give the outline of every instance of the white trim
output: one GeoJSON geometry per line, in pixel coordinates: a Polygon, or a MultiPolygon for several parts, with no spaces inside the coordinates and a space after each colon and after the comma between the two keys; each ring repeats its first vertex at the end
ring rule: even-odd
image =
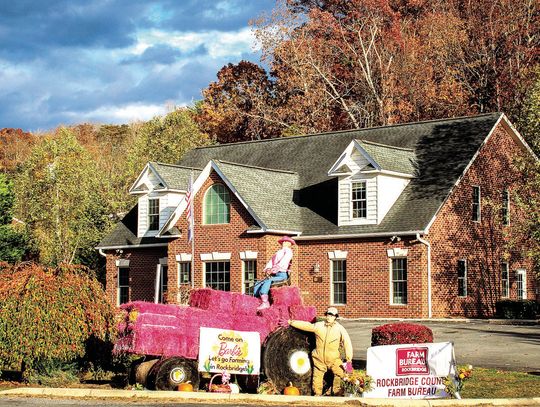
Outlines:
{"type": "Polygon", "coordinates": [[[521,300],[526,300],[527,298],[527,273],[526,269],[520,268],[516,270],[516,299],[521,300]],[[522,281],[522,290],[523,298],[518,295],[520,294],[517,290],[517,276],[518,276],[521,275],[522,281]]]}
{"type": "MultiPolygon", "coordinates": [[[[407,306],[409,303],[409,292],[408,288],[409,272],[409,266],[407,257],[394,257],[388,259],[389,269],[389,305],[396,306],[407,306]],[[394,259],[404,259],[406,263],[406,269],[407,277],[405,281],[406,295],[406,303],[394,303],[393,300],[393,269],[392,265],[394,259]]],[[[403,280],[398,280],[401,281],[403,280]]]]}
{"type": "Polygon", "coordinates": [[[347,234],[341,234],[335,235],[331,234],[325,235],[319,235],[299,236],[294,239],[298,241],[303,240],[322,240],[339,239],[362,238],[381,237],[404,236],[414,236],[418,234],[426,235],[425,231],[420,230],[418,231],[390,232],[367,233],[347,234]]]}
{"type": "Polygon", "coordinates": [[[408,248],[390,248],[392,249],[387,249],[387,256],[390,258],[398,258],[396,257],[402,258],[406,258],[408,255],[408,248]]]}
{"type": "Polygon", "coordinates": [[[500,275],[501,281],[501,298],[510,298],[510,271],[509,262],[505,261],[501,262],[501,277],[500,275]],[[506,274],[506,285],[504,282],[503,275],[504,271],[506,274]],[[506,290],[506,295],[503,295],[503,292],[505,288],[506,290]]]}
{"type": "Polygon", "coordinates": [[[254,251],[243,251],[239,253],[239,255],[241,260],[257,260],[258,254],[258,252],[254,251]]]}
{"type": "Polygon", "coordinates": [[[331,260],[344,260],[347,258],[348,252],[348,251],[335,250],[333,251],[328,252],[328,258],[331,260]]]}
{"type": "Polygon", "coordinates": [[[358,142],[355,138],[353,141],[355,147],[366,159],[376,170],[381,171],[381,168],[379,164],[375,162],[375,161],[367,152],[358,142]]]}
{"type": "MultiPolygon", "coordinates": [[[[256,267],[257,269],[257,257],[254,258],[252,257],[248,258],[242,258],[241,264],[241,293],[243,294],[247,293],[245,291],[245,282],[246,284],[245,276],[246,270],[245,265],[246,267],[246,262],[253,261],[255,261],[255,271],[254,269],[255,277],[255,282],[256,280],[256,276],[257,272],[256,267]]],[[[249,252],[252,253],[258,254],[255,252],[249,252]]]]}
{"type": "Polygon", "coordinates": [[[101,250],[125,249],[137,248],[141,248],[162,247],[167,247],[169,243],[157,243],[153,244],[147,244],[127,245],[112,246],[100,247],[96,247],[96,249],[101,250]]]}
{"type": "Polygon", "coordinates": [[[151,162],[148,162],[143,169],[135,181],[129,189],[128,192],[129,194],[133,194],[135,195],[140,193],[139,191],[135,192],[132,191],[136,186],[149,168],[164,186],[163,190],[168,190],[168,188],[167,184],[157,171],[151,164],[151,162]]]}
{"type": "Polygon", "coordinates": [[[128,293],[128,303],[131,299],[129,297],[130,292],[130,288],[129,279],[130,281],[129,272],[129,267],[119,266],[117,264],[117,289],[116,302],[117,306],[120,306],[120,288],[123,287],[127,287],[128,293]],[[120,270],[123,269],[127,269],[128,275],[128,285],[126,286],[120,286],[120,270]]]}
{"type": "MultiPolygon", "coordinates": [[[[334,262],[338,261],[342,261],[345,262],[345,277],[347,274],[347,263],[346,258],[335,258],[333,259],[329,259],[329,269],[330,279],[329,277],[330,285],[330,293],[329,304],[335,306],[347,306],[346,302],[344,303],[338,303],[334,302],[334,278],[333,274],[334,270],[333,265],[334,267],[334,262]]],[[[345,297],[347,297],[347,278],[345,281],[345,297]]]]}
{"type": "Polygon", "coordinates": [[[159,259],[159,264],[162,265],[168,265],[168,257],[164,257],[159,259]]]}
{"type": "MultiPolygon", "coordinates": [[[[481,223],[482,219],[482,189],[480,185],[471,185],[473,193],[473,200],[474,198],[474,189],[478,187],[478,219],[475,220],[471,218],[472,222],[478,223],[481,223]]],[[[474,199],[471,208],[475,205],[474,199]]],[[[472,216],[476,213],[473,211],[472,216]]]]}
{"type": "MultiPolygon", "coordinates": [[[[368,215],[368,184],[367,179],[352,179],[349,181],[350,185],[349,208],[349,222],[353,223],[364,224],[367,222],[370,222],[368,215]],[[365,217],[353,217],[354,211],[353,197],[354,191],[354,184],[363,184],[364,194],[365,192],[365,198],[363,201],[365,202],[365,217]]],[[[356,202],[361,202],[362,200],[356,200],[356,202]]]]}
{"type": "Polygon", "coordinates": [[[230,224],[231,214],[231,210],[232,204],[229,190],[225,183],[218,183],[216,182],[209,186],[204,193],[202,200],[202,208],[201,225],[223,225],[230,224]],[[213,189],[219,185],[221,185],[225,191],[228,195],[229,203],[228,202],[229,222],[211,223],[206,223],[206,206],[207,196],[209,192],[213,189]]]}
{"type": "Polygon", "coordinates": [[[115,261],[116,267],[121,268],[128,268],[130,264],[130,260],[128,259],[118,259],[115,261]]]}
{"type": "Polygon", "coordinates": [[[192,258],[192,254],[190,253],[180,253],[175,256],[175,260],[178,262],[191,262],[192,258]]]}
{"type": "Polygon", "coordinates": [[[419,234],[417,234],[416,237],[418,241],[426,246],[427,250],[427,280],[428,285],[427,287],[428,291],[427,295],[428,305],[428,318],[432,318],[432,278],[431,255],[431,243],[426,240],[421,238],[419,234]]]}
{"type": "Polygon", "coordinates": [[[200,256],[201,261],[205,262],[218,261],[230,261],[231,257],[231,253],[210,252],[212,253],[201,253],[200,256]]]}
{"type": "Polygon", "coordinates": [[[255,229],[246,230],[246,233],[251,234],[257,234],[262,233],[275,234],[290,235],[294,235],[299,236],[303,233],[299,231],[282,230],[272,229],[262,228],[253,230],[255,229]]]}

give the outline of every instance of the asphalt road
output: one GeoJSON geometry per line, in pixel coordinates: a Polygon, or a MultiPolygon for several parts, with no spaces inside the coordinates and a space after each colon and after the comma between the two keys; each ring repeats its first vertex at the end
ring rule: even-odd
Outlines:
{"type": "MultiPolygon", "coordinates": [[[[126,407],[126,405],[131,405],[139,407],[205,407],[214,407],[222,405],[217,403],[207,403],[203,401],[196,403],[184,403],[171,401],[143,400],[115,400],[93,399],[91,400],[77,399],[66,400],[54,398],[39,398],[33,397],[29,398],[17,397],[0,397],[0,407],[54,407],[52,406],[67,407],[96,406],[115,407],[126,407]]],[[[226,407],[253,407],[255,404],[235,404],[227,402],[226,407]]],[[[311,405],[302,405],[294,404],[295,407],[314,407],[311,405]]],[[[271,407],[279,407],[279,404],[272,404],[271,407]]],[[[289,404],[283,404],[284,407],[289,404]]]]}
{"type": "MultiPolygon", "coordinates": [[[[540,374],[540,325],[503,325],[474,320],[470,322],[416,322],[427,326],[433,330],[434,342],[453,342],[457,361],[458,364],[470,364],[477,367],[494,368],[505,370],[520,371],[540,374]]],[[[340,322],[347,328],[353,344],[355,364],[361,367],[365,367],[366,350],[371,344],[371,329],[389,322],[374,322],[346,320],[340,322]]]]}

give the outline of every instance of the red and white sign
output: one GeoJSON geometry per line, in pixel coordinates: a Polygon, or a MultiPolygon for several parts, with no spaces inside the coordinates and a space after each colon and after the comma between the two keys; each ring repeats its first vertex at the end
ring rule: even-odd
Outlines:
{"type": "Polygon", "coordinates": [[[456,367],[453,348],[453,344],[449,342],[439,343],[377,346],[368,348],[366,371],[373,379],[373,389],[363,394],[365,398],[397,398],[418,399],[447,397],[444,381],[449,375],[455,375],[456,367]]]}

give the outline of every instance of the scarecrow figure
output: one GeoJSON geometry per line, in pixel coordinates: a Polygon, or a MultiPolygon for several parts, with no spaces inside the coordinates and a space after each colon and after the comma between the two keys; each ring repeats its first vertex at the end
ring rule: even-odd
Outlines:
{"type": "Polygon", "coordinates": [[[314,365],[312,383],[312,387],[313,393],[317,396],[322,395],[323,387],[323,380],[325,373],[329,370],[333,371],[334,377],[332,388],[332,393],[336,395],[340,394],[341,386],[341,380],[345,375],[345,373],[352,373],[352,363],[353,351],[351,339],[343,326],[335,320],[339,317],[336,307],[329,307],[325,314],[326,320],[314,323],[296,320],[281,320],[280,325],[284,327],[289,325],[295,328],[305,331],[314,333],[316,338],[316,345],[312,355],[314,365]],[[346,361],[345,363],[341,360],[339,348],[342,343],[344,347],[346,361]]]}
{"type": "Polygon", "coordinates": [[[291,247],[295,244],[294,240],[288,236],[284,236],[278,240],[278,243],[282,245],[281,249],[277,251],[267,263],[264,270],[266,277],[262,280],[256,283],[254,287],[254,296],[260,297],[262,301],[257,310],[265,309],[270,307],[268,299],[268,295],[271,285],[276,282],[287,280],[290,265],[293,255],[291,247]]]}

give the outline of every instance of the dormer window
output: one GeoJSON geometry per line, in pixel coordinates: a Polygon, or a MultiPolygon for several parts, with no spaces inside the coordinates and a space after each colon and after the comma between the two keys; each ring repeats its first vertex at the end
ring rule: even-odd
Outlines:
{"type": "Polygon", "coordinates": [[[159,230],[159,199],[149,199],[148,202],[148,226],[149,224],[148,230],[152,231],[156,231],[159,230]]]}
{"type": "Polygon", "coordinates": [[[366,185],[366,181],[356,181],[352,183],[352,195],[351,199],[352,207],[352,219],[367,219],[367,200],[366,185]]]}

